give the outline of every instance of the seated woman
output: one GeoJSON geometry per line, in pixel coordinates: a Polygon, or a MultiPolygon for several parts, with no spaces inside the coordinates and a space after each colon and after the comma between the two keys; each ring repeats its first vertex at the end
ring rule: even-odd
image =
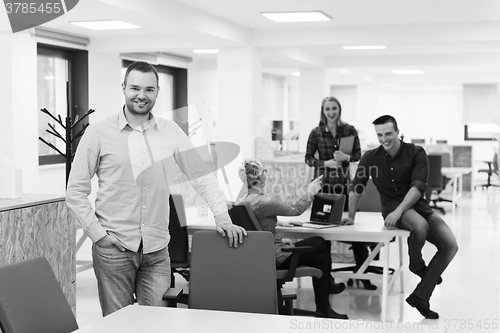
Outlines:
{"type": "Polygon", "coordinates": [[[290,254],[281,251],[283,247],[304,246],[314,247],[312,251],[300,254],[298,265],[305,265],[318,268],[323,272],[322,277],[318,279],[313,278],[313,286],[315,297],[316,309],[324,318],[348,319],[347,315],[338,313],[331,309],[329,301],[329,294],[342,292],[345,288],[344,284],[335,285],[330,273],[331,265],[331,255],[324,239],[318,236],[305,239],[293,244],[285,243],[276,231],[277,216],[297,216],[302,214],[310,205],[316,193],[322,188],[322,176],[313,180],[309,186],[308,191],[298,202],[292,205],[268,197],[263,194],[263,187],[265,186],[267,170],[263,166],[260,161],[253,159],[246,159],[239,169],[239,175],[241,179],[248,187],[248,194],[237,203],[245,202],[250,205],[263,230],[272,232],[275,238],[276,260],[277,269],[285,269],[289,267],[291,259],[290,254]]]}

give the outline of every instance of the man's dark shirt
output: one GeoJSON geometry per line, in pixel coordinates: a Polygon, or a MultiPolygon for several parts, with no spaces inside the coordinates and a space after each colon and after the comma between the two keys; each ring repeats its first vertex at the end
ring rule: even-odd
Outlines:
{"type": "Polygon", "coordinates": [[[370,175],[380,194],[380,198],[382,206],[382,214],[384,218],[395,210],[403,200],[411,187],[415,187],[421,192],[421,196],[417,202],[412,206],[421,216],[426,217],[434,212],[422,195],[426,192],[428,172],[428,164],[427,155],[422,147],[409,143],[401,142],[400,148],[394,157],[391,157],[382,146],[372,150],[367,151],[362,157],[360,161],[353,181],[350,188],[357,193],[362,194],[370,175]]]}

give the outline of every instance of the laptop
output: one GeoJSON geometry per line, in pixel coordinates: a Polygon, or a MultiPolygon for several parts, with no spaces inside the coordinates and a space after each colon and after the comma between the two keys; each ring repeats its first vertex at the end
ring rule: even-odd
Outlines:
{"type": "Polygon", "coordinates": [[[310,221],[302,224],[303,227],[313,228],[317,229],[341,226],[342,215],[343,213],[345,201],[345,195],[320,193],[315,195],[311,211],[310,221]]]}

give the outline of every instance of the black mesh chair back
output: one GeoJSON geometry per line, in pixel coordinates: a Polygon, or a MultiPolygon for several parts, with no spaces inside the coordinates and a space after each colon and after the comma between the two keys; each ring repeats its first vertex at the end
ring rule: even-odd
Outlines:
{"type": "Polygon", "coordinates": [[[170,211],[169,220],[169,231],[171,238],[168,246],[171,263],[172,274],[171,277],[171,287],[175,287],[175,278],[174,273],[177,273],[181,275],[189,282],[189,271],[185,270],[190,266],[189,240],[186,222],[186,218],[185,209],[182,196],[180,195],[172,194],[169,198],[170,211]]]}
{"type": "Polygon", "coordinates": [[[234,224],[242,227],[248,231],[262,231],[262,229],[251,209],[248,204],[243,203],[234,206],[228,210],[229,215],[233,223],[234,224]]]}

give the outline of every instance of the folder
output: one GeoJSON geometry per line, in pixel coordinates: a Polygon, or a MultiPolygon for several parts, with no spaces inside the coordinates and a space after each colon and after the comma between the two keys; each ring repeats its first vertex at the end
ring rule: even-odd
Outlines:
{"type": "Polygon", "coordinates": [[[350,136],[346,137],[340,138],[339,150],[346,154],[351,155],[353,149],[354,141],[355,136],[350,136]]]}

